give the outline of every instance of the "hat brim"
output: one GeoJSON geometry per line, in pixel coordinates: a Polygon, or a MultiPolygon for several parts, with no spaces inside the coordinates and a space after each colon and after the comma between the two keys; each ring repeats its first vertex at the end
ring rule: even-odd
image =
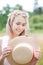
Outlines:
{"type": "MultiPolygon", "coordinates": [[[[37,50],[38,48],[38,46],[36,42],[35,43],[35,39],[34,41],[32,37],[20,36],[19,36],[13,39],[9,42],[8,46],[11,46],[12,48],[12,49],[17,45],[21,43],[25,43],[30,44],[33,48],[37,50]]],[[[19,65],[13,60],[12,55],[11,53],[7,58],[10,63],[14,65],[19,65]]]]}

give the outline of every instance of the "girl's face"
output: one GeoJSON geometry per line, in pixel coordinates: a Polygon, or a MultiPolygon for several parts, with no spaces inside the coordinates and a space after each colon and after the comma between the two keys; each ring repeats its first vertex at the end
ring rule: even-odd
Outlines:
{"type": "Polygon", "coordinates": [[[27,23],[23,17],[19,15],[20,16],[15,17],[15,20],[14,18],[12,29],[15,36],[18,36],[25,35],[27,24],[27,23]]]}

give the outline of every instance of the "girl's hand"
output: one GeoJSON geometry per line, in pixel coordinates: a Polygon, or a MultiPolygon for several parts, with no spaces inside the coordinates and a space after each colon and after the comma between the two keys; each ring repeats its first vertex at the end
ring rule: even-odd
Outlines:
{"type": "Polygon", "coordinates": [[[34,48],[34,52],[33,57],[30,63],[30,65],[36,65],[37,61],[39,58],[40,54],[40,50],[35,50],[34,48]]]}
{"type": "Polygon", "coordinates": [[[12,51],[12,48],[10,47],[6,47],[5,49],[4,47],[2,54],[2,58],[4,58],[8,56],[8,54],[9,56],[12,51]]]}
{"type": "Polygon", "coordinates": [[[34,48],[34,57],[38,60],[40,56],[40,50],[35,50],[34,48]]]}

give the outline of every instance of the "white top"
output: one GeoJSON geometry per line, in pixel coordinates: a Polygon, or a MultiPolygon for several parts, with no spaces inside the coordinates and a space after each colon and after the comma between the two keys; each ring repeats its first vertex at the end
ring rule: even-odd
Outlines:
{"type": "MultiPolygon", "coordinates": [[[[4,48],[7,47],[8,42],[9,38],[9,36],[5,35],[7,36],[0,37],[0,40],[2,40],[2,52],[4,48]]],[[[7,59],[8,58],[5,58],[4,65],[10,65],[7,59]]]]}

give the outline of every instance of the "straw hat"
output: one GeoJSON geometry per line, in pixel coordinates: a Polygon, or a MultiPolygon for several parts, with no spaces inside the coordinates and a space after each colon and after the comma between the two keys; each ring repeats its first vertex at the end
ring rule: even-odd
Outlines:
{"type": "Polygon", "coordinates": [[[7,45],[12,47],[12,54],[11,52],[10,56],[7,57],[8,61],[12,64],[14,65],[18,65],[22,64],[20,65],[25,65],[31,61],[33,57],[33,48],[37,49],[38,47],[32,39],[32,37],[20,36],[18,37],[17,37],[11,40],[9,44],[7,45]]]}

